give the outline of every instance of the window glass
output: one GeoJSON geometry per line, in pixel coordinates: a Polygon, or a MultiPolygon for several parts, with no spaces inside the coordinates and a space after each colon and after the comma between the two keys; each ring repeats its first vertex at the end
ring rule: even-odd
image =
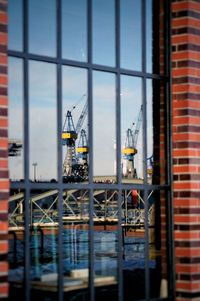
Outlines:
{"type": "Polygon", "coordinates": [[[143,117],[142,94],[142,82],[140,78],[122,75],[121,78],[121,126],[122,160],[122,172],[123,182],[142,183],[144,178],[143,171],[143,117]]]}
{"type": "Polygon", "coordinates": [[[12,50],[22,51],[23,49],[23,32],[22,27],[23,21],[22,4],[22,0],[9,0],[8,3],[8,12],[9,16],[8,29],[8,48],[12,50]]]}
{"type": "Polygon", "coordinates": [[[8,243],[8,251],[9,271],[8,275],[9,285],[9,296],[11,300],[16,300],[16,288],[15,284],[18,283],[18,285],[22,284],[24,279],[25,263],[25,242],[24,219],[25,209],[24,211],[25,205],[26,195],[24,189],[11,189],[10,194],[8,206],[8,224],[9,228],[8,243]]]}
{"type": "Polygon", "coordinates": [[[50,56],[56,56],[56,0],[30,0],[29,3],[29,52],[36,54],[50,56]]]}
{"type": "Polygon", "coordinates": [[[63,0],[62,3],[62,54],[63,58],[80,61],[86,61],[87,59],[87,9],[86,0],[63,0]]]}
{"type": "Polygon", "coordinates": [[[121,26],[120,30],[121,36],[120,34],[121,48],[121,67],[127,69],[135,70],[137,71],[141,71],[142,61],[141,37],[142,36],[141,19],[141,5],[142,1],[138,0],[122,0],[121,3],[121,26]]]}
{"type": "Polygon", "coordinates": [[[64,66],[62,74],[63,75],[62,82],[63,110],[63,126],[62,133],[63,155],[63,178],[64,182],[83,182],[87,181],[88,177],[89,154],[88,135],[88,106],[87,83],[87,71],[84,69],[73,67],[68,66],[64,66]]]}
{"type": "Polygon", "coordinates": [[[9,57],[8,70],[9,82],[8,86],[9,104],[9,134],[8,132],[9,138],[9,175],[11,180],[19,181],[23,179],[24,175],[23,166],[24,154],[23,150],[24,144],[23,111],[23,62],[21,59],[9,57]]]}
{"type": "Polygon", "coordinates": [[[93,195],[94,215],[95,230],[94,241],[94,249],[95,271],[95,276],[94,280],[95,290],[96,297],[102,297],[106,298],[111,297],[117,300],[117,286],[118,259],[117,255],[118,247],[118,227],[117,223],[118,217],[118,210],[117,206],[118,192],[114,190],[95,190],[93,195]],[[103,287],[98,287],[101,282],[103,287]],[[102,227],[102,220],[104,223],[104,227],[102,227]]]}
{"type": "Polygon", "coordinates": [[[115,4],[114,0],[93,0],[93,62],[97,64],[112,66],[115,66],[115,4]]]}
{"type": "MultiPolygon", "coordinates": [[[[39,289],[46,283],[51,280],[51,288],[57,289],[57,273],[58,251],[57,229],[58,209],[58,194],[57,190],[48,190],[38,189],[31,191],[30,200],[30,221],[32,226],[30,229],[30,272],[29,270],[30,279],[35,282],[35,286],[39,289]],[[48,223],[49,225],[49,229],[43,227],[48,223]]],[[[34,292],[31,296],[31,300],[35,301],[35,295],[34,292]]],[[[49,291],[48,287],[46,290],[49,291]]]]}
{"type": "MultiPolygon", "coordinates": [[[[80,288],[85,287],[84,291],[81,292],[81,296],[87,300],[89,299],[89,292],[88,288],[89,278],[89,194],[87,190],[64,190],[63,193],[63,268],[63,272],[65,279],[65,290],[72,286],[76,286],[76,288],[80,288]]],[[[80,296],[80,290],[76,289],[71,292],[72,299],[77,300],[80,296]]]]}
{"type": "Polygon", "coordinates": [[[153,18],[152,11],[152,0],[148,0],[147,2],[146,0],[146,38],[147,36],[146,43],[146,50],[147,68],[147,72],[152,72],[152,49],[153,37],[152,18],[153,18]]]}
{"type": "Polygon", "coordinates": [[[160,291],[162,288],[162,293],[167,297],[169,293],[168,290],[167,281],[171,272],[169,269],[168,261],[167,239],[168,235],[167,230],[167,192],[160,190],[149,190],[148,193],[148,198],[149,224],[149,263],[154,263],[150,265],[149,276],[150,298],[160,298],[160,291]]]}
{"type": "Polygon", "coordinates": [[[34,61],[30,61],[29,70],[29,109],[30,143],[30,179],[33,181],[39,181],[43,182],[57,179],[57,144],[56,101],[56,66],[52,64],[34,61]]]}
{"type": "MultiPolygon", "coordinates": [[[[133,189],[135,190],[123,190],[122,207],[122,212],[123,224],[122,228],[123,242],[123,270],[124,292],[124,300],[136,300],[145,299],[145,237],[146,231],[144,226],[145,220],[145,212],[144,205],[145,207],[144,191],[133,189]],[[140,229],[138,228],[138,224],[140,225],[140,229]]],[[[154,262],[148,262],[149,268],[154,262]]]]}
{"type": "Polygon", "coordinates": [[[94,71],[93,86],[93,135],[94,169],[94,181],[103,181],[108,180],[112,181],[115,180],[116,174],[116,152],[115,145],[116,141],[115,126],[116,126],[115,121],[115,90],[115,76],[109,73],[103,72],[94,71]]]}

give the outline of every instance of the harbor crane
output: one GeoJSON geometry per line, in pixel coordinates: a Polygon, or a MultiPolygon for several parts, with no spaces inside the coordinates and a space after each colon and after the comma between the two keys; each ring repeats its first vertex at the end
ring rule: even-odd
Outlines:
{"type": "Polygon", "coordinates": [[[80,137],[78,145],[77,150],[79,161],[79,163],[82,167],[82,172],[84,177],[86,178],[88,175],[88,151],[89,153],[88,143],[87,139],[86,132],[83,128],[80,133],[80,137]]]}
{"type": "MultiPolygon", "coordinates": [[[[75,144],[84,121],[87,114],[87,100],[82,111],[75,127],[72,115],[72,111],[68,110],[66,116],[63,127],[62,134],[62,142],[64,146],[65,144],[67,148],[65,157],[63,165],[63,176],[70,176],[75,177],[84,175],[82,170],[84,164],[79,164],[78,159],[76,152],[76,148],[75,144]]],[[[80,156],[81,154],[82,149],[85,153],[85,148],[79,148],[79,152],[80,156]]],[[[73,110],[75,107],[74,105],[73,110]]]]}
{"type": "Polygon", "coordinates": [[[141,106],[138,117],[134,133],[133,134],[133,130],[130,128],[128,128],[126,135],[125,147],[124,147],[122,151],[123,157],[126,163],[124,173],[125,177],[130,178],[135,178],[137,177],[137,173],[134,164],[134,157],[136,153],[137,155],[137,143],[140,129],[142,121],[143,104],[141,106]]]}

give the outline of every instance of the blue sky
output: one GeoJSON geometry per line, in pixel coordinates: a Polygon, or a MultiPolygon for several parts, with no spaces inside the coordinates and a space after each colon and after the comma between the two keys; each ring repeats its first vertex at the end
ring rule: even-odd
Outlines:
{"type": "MultiPolygon", "coordinates": [[[[56,65],[48,63],[30,61],[29,66],[30,144],[30,165],[31,177],[33,177],[32,162],[38,162],[38,179],[56,178],[57,157],[56,150],[56,65]]],[[[94,174],[114,174],[114,168],[115,154],[114,145],[116,138],[115,109],[116,94],[115,75],[111,73],[93,71],[93,101],[94,133],[94,174]]],[[[62,48],[63,58],[82,61],[87,61],[87,17],[86,0],[62,0],[62,48]]],[[[29,13],[30,17],[29,26],[29,51],[36,54],[51,56],[56,56],[56,21],[55,0],[30,0],[29,13]]],[[[115,66],[115,39],[114,0],[93,0],[93,63],[115,66]]],[[[128,69],[141,71],[141,0],[122,0],[121,5],[121,66],[128,69]]],[[[23,125],[22,109],[23,97],[22,60],[11,58],[9,62],[9,81],[10,117],[9,134],[10,138],[18,138],[23,139],[22,129],[23,125]]],[[[123,146],[125,139],[126,131],[132,124],[136,123],[142,101],[142,88],[141,79],[128,76],[121,76],[121,118],[122,128],[121,137],[123,146]]],[[[71,108],[83,95],[87,94],[87,69],[63,66],[62,72],[63,121],[67,110],[71,108]]],[[[21,10],[22,0],[9,0],[9,14],[10,18],[9,27],[9,49],[22,51],[22,15],[21,10]]],[[[149,82],[147,91],[148,101],[148,154],[152,154],[152,134],[151,85],[149,82]]],[[[17,157],[10,160],[11,177],[23,178],[22,157],[17,157]]],[[[141,128],[138,143],[138,153],[135,157],[135,162],[139,175],[142,176],[142,126],[141,128]]],[[[147,57],[148,61],[147,67],[150,72],[151,50],[151,21],[150,14],[147,14],[148,25],[147,29],[148,35],[147,43],[148,47],[147,57]]],[[[75,124],[86,101],[86,96],[72,112],[75,124]]],[[[150,12],[151,0],[147,0],[147,6],[150,12]]],[[[84,125],[87,129],[87,119],[84,125]]]]}

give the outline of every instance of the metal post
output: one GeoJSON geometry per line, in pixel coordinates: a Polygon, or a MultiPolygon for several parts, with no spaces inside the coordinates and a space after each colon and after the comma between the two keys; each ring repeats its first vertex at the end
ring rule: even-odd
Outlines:
{"type": "Polygon", "coordinates": [[[34,182],[36,182],[36,169],[38,164],[37,163],[38,162],[33,163],[32,165],[34,169],[34,182]]]}

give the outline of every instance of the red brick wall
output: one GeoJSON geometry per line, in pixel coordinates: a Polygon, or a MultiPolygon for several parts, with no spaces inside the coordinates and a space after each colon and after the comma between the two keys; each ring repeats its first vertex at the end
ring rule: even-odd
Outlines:
{"type": "Polygon", "coordinates": [[[7,107],[8,103],[7,92],[7,11],[7,0],[0,0],[0,298],[5,298],[8,294],[8,285],[7,281],[8,267],[7,259],[8,243],[7,241],[8,219],[7,213],[9,189],[8,170],[7,150],[8,146],[8,111],[7,107]]]}
{"type": "Polygon", "coordinates": [[[173,97],[173,165],[174,187],[174,211],[175,233],[175,250],[176,272],[176,290],[177,300],[200,300],[200,1],[184,0],[172,1],[172,34],[172,46],[173,44],[172,62],[173,66],[172,71],[173,83],[172,87],[173,97]]]}

